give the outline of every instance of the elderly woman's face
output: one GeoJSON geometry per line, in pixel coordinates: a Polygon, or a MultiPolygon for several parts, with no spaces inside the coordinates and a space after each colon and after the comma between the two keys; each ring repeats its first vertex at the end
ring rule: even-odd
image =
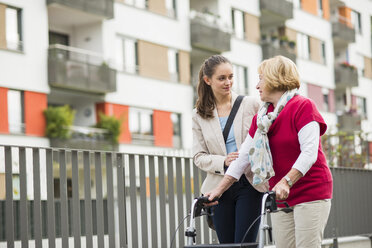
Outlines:
{"type": "Polygon", "coordinates": [[[259,81],[257,85],[256,84],[256,89],[258,90],[260,95],[261,101],[266,102],[270,102],[270,93],[265,86],[265,82],[264,78],[262,74],[259,74],[259,81]]]}

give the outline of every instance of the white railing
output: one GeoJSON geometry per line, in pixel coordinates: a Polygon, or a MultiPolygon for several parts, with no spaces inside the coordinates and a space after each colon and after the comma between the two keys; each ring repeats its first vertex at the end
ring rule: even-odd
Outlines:
{"type": "Polygon", "coordinates": [[[233,33],[233,30],[231,26],[224,22],[222,20],[219,16],[209,13],[205,13],[199,12],[195,10],[191,10],[189,14],[190,19],[193,20],[198,21],[208,26],[214,27],[215,28],[216,26],[221,30],[228,33],[233,33]]]}
{"type": "MultiPolygon", "coordinates": [[[[96,65],[101,65],[106,62],[101,53],[99,53],[92,51],[80,48],[73,47],[59,44],[54,44],[49,46],[49,50],[50,52],[54,50],[57,54],[55,56],[60,59],[67,59],[82,62],[91,64],[96,65]]],[[[109,67],[114,68],[110,63],[109,67]]]]}
{"type": "Polygon", "coordinates": [[[349,19],[345,17],[338,14],[331,16],[331,18],[330,18],[332,23],[341,23],[347,25],[347,26],[352,28],[353,26],[353,25],[349,19]]]}

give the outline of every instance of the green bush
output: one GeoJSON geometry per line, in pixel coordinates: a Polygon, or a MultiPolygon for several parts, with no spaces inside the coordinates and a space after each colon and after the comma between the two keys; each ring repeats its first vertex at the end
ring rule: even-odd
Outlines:
{"type": "Polygon", "coordinates": [[[108,131],[108,135],[107,133],[106,138],[110,140],[114,143],[117,144],[119,141],[119,137],[121,132],[121,128],[122,120],[120,120],[113,116],[108,116],[102,113],[99,113],[99,119],[100,119],[96,126],[98,128],[106,129],[108,131]]]}
{"type": "Polygon", "coordinates": [[[70,137],[70,133],[68,127],[70,127],[72,124],[74,120],[76,111],[71,109],[68,105],[64,105],[66,106],[61,106],[53,107],[51,106],[44,110],[44,117],[45,115],[47,125],[46,130],[46,136],[50,138],[59,138],[66,139],[70,137]]]}

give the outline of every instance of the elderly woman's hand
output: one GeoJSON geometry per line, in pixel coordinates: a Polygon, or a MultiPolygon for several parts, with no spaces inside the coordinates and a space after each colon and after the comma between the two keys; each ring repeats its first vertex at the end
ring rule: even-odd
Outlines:
{"type": "Polygon", "coordinates": [[[287,199],[290,192],[290,188],[287,182],[283,177],[273,188],[272,190],[276,192],[276,199],[279,200],[285,200],[287,199]]]}
{"type": "Polygon", "coordinates": [[[222,194],[224,192],[219,192],[221,191],[217,188],[212,191],[205,194],[203,195],[209,198],[207,199],[214,202],[212,202],[204,205],[209,207],[212,206],[217,205],[218,203],[218,201],[214,201],[212,200],[219,198],[222,194]]]}

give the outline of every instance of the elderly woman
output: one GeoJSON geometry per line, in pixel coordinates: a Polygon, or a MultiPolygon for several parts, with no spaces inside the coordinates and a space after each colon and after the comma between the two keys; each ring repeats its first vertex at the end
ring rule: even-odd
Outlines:
{"type": "MultiPolygon", "coordinates": [[[[223,179],[213,191],[206,194],[211,200],[220,195],[245,173],[248,178],[253,178],[253,184],[263,184],[269,182],[270,189],[276,192],[277,200],[281,201],[285,200],[294,210],[290,213],[279,212],[272,214],[273,231],[277,248],[312,247],[310,248],[320,247],[324,229],[330,212],[333,184],[331,175],[320,142],[320,136],[325,133],[327,126],[312,100],[298,94],[298,88],[300,87],[299,76],[296,66],[291,60],[282,56],[276,56],[261,63],[258,69],[259,81],[256,87],[264,104],[253,119],[249,133],[241,147],[238,158],[232,162],[223,179]]],[[[280,203],[278,207],[285,207],[280,203]]]]}

